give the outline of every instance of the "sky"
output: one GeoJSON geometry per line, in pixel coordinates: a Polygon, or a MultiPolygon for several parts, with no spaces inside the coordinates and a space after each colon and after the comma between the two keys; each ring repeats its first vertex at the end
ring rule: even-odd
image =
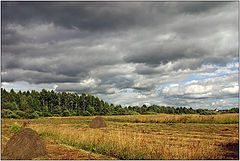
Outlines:
{"type": "Polygon", "coordinates": [[[238,106],[238,13],[237,2],[2,2],[2,25],[1,86],[8,90],[13,89],[17,91],[36,90],[40,91],[44,88],[58,92],[64,91],[81,93],[85,92],[99,97],[105,101],[121,106],[151,104],[180,107],[181,106],[196,108],[217,109],[229,109],[238,106]]]}

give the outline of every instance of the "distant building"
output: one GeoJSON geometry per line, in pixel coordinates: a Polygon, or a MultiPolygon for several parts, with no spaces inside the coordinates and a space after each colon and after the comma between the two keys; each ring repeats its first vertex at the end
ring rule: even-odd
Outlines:
{"type": "Polygon", "coordinates": [[[219,110],[217,108],[213,111],[218,112],[219,112],[219,110]]]}

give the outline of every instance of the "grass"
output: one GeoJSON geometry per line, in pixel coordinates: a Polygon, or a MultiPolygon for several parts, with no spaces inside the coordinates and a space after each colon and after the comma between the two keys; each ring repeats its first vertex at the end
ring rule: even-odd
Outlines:
{"type": "Polygon", "coordinates": [[[37,158],[33,158],[36,160],[81,160],[115,160],[118,158],[115,158],[99,154],[91,152],[92,151],[86,151],[75,146],[67,145],[69,144],[64,144],[63,141],[59,140],[57,136],[49,133],[45,133],[45,132],[40,134],[41,136],[47,144],[47,148],[48,152],[47,156],[40,156],[37,158]]]}
{"type": "Polygon", "coordinates": [[[238,115],[234,114],[211,115],[207,115],[187,114],[178,115],[170,114],[159,114],[157,115],[141,115],[129,116],[131,115],[125,116],[105,116],[106,120],[111,121],[118,122],[122,122],[141,123],[198,123],[217,124],[235,124],[239,122],[239,118],[238,115]]]}
{"type": "MultiPolygon", "coordinates": [[[[50,137],[55,140],[57,140],[62,144],[76,148],[103,155],[121,159],[136,160],[141,159],[176,160],[174,159],[182,160],[191,159],[189,160],[202,159],[238,159],[238,153],[235,148],[238,147],[239,133],[238,114],[229,114],[209,116],[191,115],[175,115],[159,114],[161,115],[119,116],[103,116],[108,126],[100,129],[92,129],[88,126],[90,122],[94,117],[79,117],[57,118],[49,118],[30,120],[30,127],[38,132],[43,138],[50,137]],[[234,151],[231,145],[235,146],[234,151]]],[[[2,122],[2,126],[15,124],[20,126],[24,120],[18,120],[4,119],[2,122]]]]}
{"type": "Polygon", "coordinates": [[[15,132],[25,127],[22,126],[14,125],[11,125],[11,131],[14,132],[15,132]]]}

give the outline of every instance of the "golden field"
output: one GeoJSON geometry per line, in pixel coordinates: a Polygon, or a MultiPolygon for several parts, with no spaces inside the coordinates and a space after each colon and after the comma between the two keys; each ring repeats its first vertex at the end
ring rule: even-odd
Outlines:
{"type": "Polygon", "coordinates": [[[113,159],[143,159],[174,160],[217,159],[238,159],[239,135],[239,114],[198,115],[194,114],[173,115],[169,114],[159,114],[157,115],[138,115],[116,116],[102,116],[106,122],[108,126],[104,128],[96,129],[89,128],[89,124],[95,116],[63,117],[32,119],[33,120],[19,119],[1,119],[2,126],[1,140],[2,152],[8,140],[26,121],[30,121],[28,127],[37,131],[44,140],[47,146],[48,154],[44,156],[34,159],[59,159],[75,160],[98,159],[102,160],[113,159]]]}

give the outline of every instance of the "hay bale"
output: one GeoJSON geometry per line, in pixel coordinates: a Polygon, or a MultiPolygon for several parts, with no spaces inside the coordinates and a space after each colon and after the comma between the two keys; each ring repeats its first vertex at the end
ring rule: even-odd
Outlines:
{"type": "Polygon", "coordinates": [[[41,155],[45,155],[46,153],[46,147],[43,141],[40,137],[37,132],[29,128],[24,128],[22,129],[21,129],[14,134],[7,143],[7,144],[3,152],[3,157],[7,159],[20,160],[29,160],[37,157],[41,155]]]}
{"type": "Polygon", "coordinates": [[[97,128],[106,127],[107,126],[103,118],[101,117],[97,117],[95,118],[94,118],[90,124],[90,128],[97,128]]]}

